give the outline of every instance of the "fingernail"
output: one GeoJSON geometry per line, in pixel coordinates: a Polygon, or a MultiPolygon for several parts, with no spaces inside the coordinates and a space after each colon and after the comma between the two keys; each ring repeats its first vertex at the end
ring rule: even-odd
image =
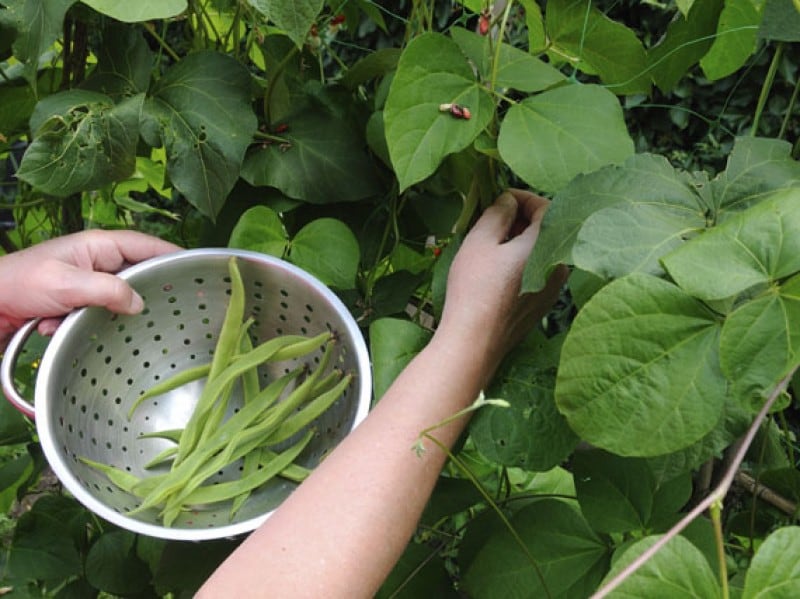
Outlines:
{"type": "Polygon", "coordinates": [[[130,305],[130,312],[133,314],[137,314],[143,310],[144,306],[144,301],[138,293],[134,292],[132,295],[130,305]]]}

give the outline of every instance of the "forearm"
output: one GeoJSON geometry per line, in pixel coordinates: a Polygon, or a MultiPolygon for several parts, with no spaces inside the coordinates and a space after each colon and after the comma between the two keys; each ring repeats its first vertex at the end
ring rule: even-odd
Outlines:
{"type": "MultiPolygon", "coordinates": [[[[210,579],[200,596],[214,597],[223,591],[227,596],[344,597],[371,597],[399,558],[415,528],[447,456],[431,440],[424,440],[425,452],[419,456],[413,449],[422,431],[433,426],[469,405],[477,396],[489,374],[476,366],[487,362],[455,345],[459,342],[452,338],[436,338],[408,365],[363,424],[351,433],[264,525],[242,544],[235,554],[210,579]]],[[[435,437],[447,446],[452,445],[466,424],[466,417],[434,431],[435,437]]]]}

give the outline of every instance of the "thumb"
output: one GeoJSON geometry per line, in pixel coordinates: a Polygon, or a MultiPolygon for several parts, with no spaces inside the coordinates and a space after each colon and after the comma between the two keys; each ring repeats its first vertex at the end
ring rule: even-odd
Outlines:
{"type": "Polygon", "coordinates": [[[113,274],[91,271],[79,270],[73,273],[73,281],[69,289],[64,290],[62,301],[71,307],[88,306],[102,306],[113,312],[124,314],[137,314],[144,308],[144,302],[140,295],[133,290],[127,282],[113,274]]]}

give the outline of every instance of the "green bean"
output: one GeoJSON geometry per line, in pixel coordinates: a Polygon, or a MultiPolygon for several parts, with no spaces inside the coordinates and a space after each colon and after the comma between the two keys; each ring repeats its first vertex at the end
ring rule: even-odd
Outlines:
{"type": "Polygon", "coordinates": [[[269,438],[270,444],[277,444],[290,438],[325,412],[342,394],[349,385],[353,377],[352,374],[347,374],[331,389],[319,395],[299,411],[287,417],[269,438]]]}
{"type": "MultiPolygon", "coordinates": [[[[260,469],[249,475],[238,480],[225,482],[199,487],[184,498],[184,505],[193,505],[211,503],[227,500],[241,495],[243,491],[251,491],[261,486],[277,475],[291,464],[307,446],[313,437],[313,432],[309,431],[303,438],[286,450],[278,454],[273,454],[273,458],[260,469]]],[[[232,516],[236,511],[232,510],[232,516]]]]}
{"type": "Polygon", "coordinates": [[[164,394],[191,382],[207,377],[211,367],[210,362],[181,370],[172,376],[151,387],[137,398],[129,410],[128,415],[128,420],[130,420],[134,412],[142,402],[153,397],[164,394]]]}
{"type": "Polygon", "coordinates": [[[242,431],[219,453],[212,454],[209,460],[203,459],[208,456],[197,457],[197,461],[203,464],[198,468],[193,468],[187,480],[185,473],[175,485],[174,492],[168,491],[161,496],[156,492],[154,498],[146,498],[138,509],[144,509],[160,503],[166,498],[167,504],[164,513],[165,525],[169,516],[176,515],[175,508],[188,493],[190,493],[218,471],[263,444],[263,440],[293,411],[307,400],[331,359],[333,352],[333,343],[329,343],[318,367],[295,389],[281,402],[268,411],[262,420],[242,431]]]}
{"type": "Polygon", "coordinates": [[[159,431],[147,433],[141,433],[138,438],[141,439],[157,438],[172,441],[177,443],[179,440],[182,433],[183,429],[168,429],[170,430],[159,431]]]}
{"type": "Polygon", "coordinates": [[[159,481],[159,476],[154,477],[140,478],[125,470],[97,462],[84,457],[79,458],[79,460],[91,467],[103,473],[112,483],[125,492],[142,497],[141,493],[147,492],[150,487],[154,487],[159,481]]]}
{"type": "Polygon", "coordinates": [[[194,451],[185,461],[179,464],[173,463],[173,468],[170,472],[170,477],[161,484],[148,495],[136,510],[145,509],[159,504],[166,500],[170,495],[180,490],[198,469],[208,460],[235,440],[243,428],[260,416],[264,406],[272,404],[276,398],[280,396],[289,384],[302,372],[303,368],[298,368],[272,382],[250,403],[245,406],[225,422],[219,429],[216,435],[194,451]]]}
{"type": "Polygon", "coordinates": [[[177,447],[171,447],[164,450],[157,455],[151,460],[144,465],[145,469],[152,469],[163,464],[168,461],[173,460],[177,452],[177,447]]]}
{"type": "Polygon", "coordinates": [[[212,359],[209,375],[209,380],[213,380],[227,365],[231,357],[235,352],[238,346],[240,331],[244,318],[245,296],[243,281],[238,267],[237,258],[233,256],[228,259],[228,269],[231,282],[231,291],[228,305],[212,359]]]}
{"type": "Polygon", "coordinates": [[[180,464],[195,447],[202,431],[202,427],[208,412],[213,406],[216,399],[226,384],[238,377],[250,369],[272,360],[275,355],[279,354],[279,350],[285,350],[279,355],[294,354],[299,351],[306,352],[299,355],[305,355],[313,351],[331,339],[331,333],[327,332],[310,339],[302,336],[288,335],[274,338],[261,344],[247,354],[237,357],[215,378],[207,383],[203,390],[193,413],[186,425],[179,448],[176,464],[180,464]]]}

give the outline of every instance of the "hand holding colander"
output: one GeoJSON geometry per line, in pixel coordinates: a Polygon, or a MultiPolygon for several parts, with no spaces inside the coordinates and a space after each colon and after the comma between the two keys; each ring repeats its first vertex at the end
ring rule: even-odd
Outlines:
{"type": "MultiPolygon", "coordinates": [[[[230,256],[237,256],[246,291],[246,312],[256,319],[251,331],[257,342],[285,334],[314,335],[329,329],[338,335],[336,365],[355,374],[353,383],[340,399],[314,423],[318,433],[297,461],[311,468],[367,415],[371,394],[371,379],[368,353],[360,330],[344,304],[316,278],[286,262],[260,253],[226,249],[184,250],[146,260],[119,273],[146,301],[145,311],[135,316],[113,314],[102,308],[83,308],[69,315],[54,334],[44,354],[36,379],[34,407],[29,405],[14,388],[12,374],[23,344],[35,328],[35,322],[28,323],[14,336],[5,353],[0,374],[7,398],[24,412],[35,417],[38,434],[49,464],[70,493],[99,516],[135,532],[169,539],[198,540],[233,536],[255,530],[297,485],[279,478],[255,491],[230,521],[230,502],[182,514],[170,528],[160,523],[156,509],[130,514],[140,500],[114,486],[101,473],[85,464],[81,458],[115,466],[142,478],[150,474],[144,466],[170,445],[166,439],[140,436],[183,427],[191,413],[203,381],[191,383],[139,406],[129,421],[128,411],[142,391],[180,370],[210,361],[231,291],[227,265],[230,256]]],[[[259,375],[265,380],[274,379],[297,365],[296,361],[268,364],[259,375]]],[[[218,482],[233,480],[240,474],[235,464],[217,473],[218,482]]],[[[233,397],[232,410],[242,400],[233,397]]]]}

